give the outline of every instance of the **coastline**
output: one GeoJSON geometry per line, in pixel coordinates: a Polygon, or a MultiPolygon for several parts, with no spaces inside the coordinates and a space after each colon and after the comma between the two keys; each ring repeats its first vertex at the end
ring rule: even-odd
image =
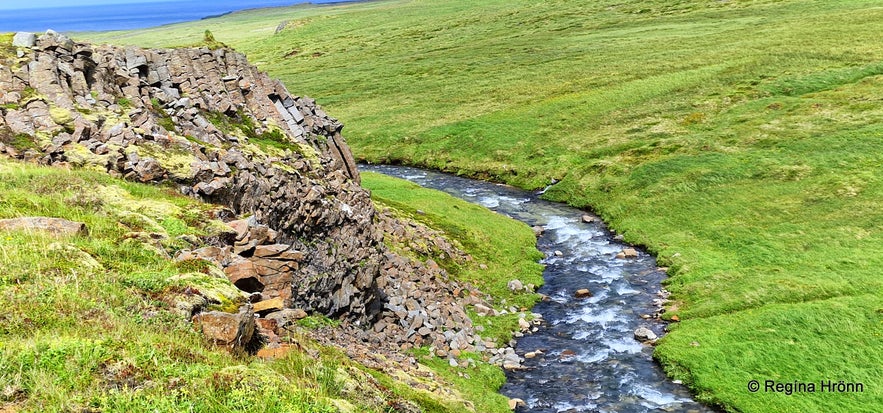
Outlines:
{"type": "Polygon", "coordinates": [[[351,0],[344,1],[326,0],[315,1],[299,0],[259,0],[244,4],[231,1],[224,1],[209,3],[197,2],[185,3],[166,1],[149,1],[109,6],[101,5],[71,6],[9,10],[0,10],[0,32],[44,32],[49,29],[64,33],[103,32],[126,30],[143,30],[176,24],[210,20],[227,16],[237,13],[265,9],[305,6],[325,6],[360,2],[351,0]]]}

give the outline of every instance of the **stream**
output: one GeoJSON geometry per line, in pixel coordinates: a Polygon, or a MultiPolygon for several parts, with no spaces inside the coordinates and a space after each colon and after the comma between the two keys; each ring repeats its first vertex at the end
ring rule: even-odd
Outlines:
{"type": "Polygon", "coordinates": [[[551,298],[537,304],[532,311],[541,314],[545,321],[538,330],[517,340],[516,351],[519,356],[541,349],[542,354],[523,361],[524,369],[506,371],[507,381],[500,392],[508,397],[522,399],[527,406],[518,408],[518,412],[714,412],[707,407],[693,400],[685,386],[671,382],[652,358],[653,347],[637,342],[632,335],[638,327],[647,327],[661,337],[665,325],[657,320],[640,318],[656,311],[653,300],[657,299],[665,274],[657,269],[655,259],[640,249],[637,258],[617,259],[616,254],[629,246],[616,240],[599,219],[587,224],[580,218],[587,213],[563,204],[540,200],[537,194],[506,186],[408,167],[360,165],[360,170],[377,172],[411,181],[425,187],[440,190],[467,201],[478,204],[533,226],[545,226],[545,233],[539,237],[537,246],[545,255],[544,286],[537,291],[551,298]],[[584,299],[574,298],[575,290],[588,288],[594,295],[584,299]]]}

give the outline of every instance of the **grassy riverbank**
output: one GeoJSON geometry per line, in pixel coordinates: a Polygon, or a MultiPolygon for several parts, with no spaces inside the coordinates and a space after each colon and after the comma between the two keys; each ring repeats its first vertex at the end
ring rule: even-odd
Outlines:
{"type": "Polygon", "coordinates": [[[684,380],[704,400],[734,412],[815,411],[842,412],[873,411],[883,403],[883,276],[883,182],[880,177],[883,160],[883,44],[878,40],[883,10],[877,1],[611,1],[385,1],[351,5],[262,11],[132,33],[108,33],[87,37],[152,46],[197,43],[208,27],[217,39],[240,49],[294,91],[311,95],[348,126],[345,133],[359,157],[373,161],[410,163],[536,188],[558,178],[548,197],[593,208],[631,242],[645,245],[670,269],[671,311],[682,320],[660,345],[656,354],[674,377],[684,380]],[[745,389],[750,379],[785,382],[862,381],[864,393],[788,394],[745,389]],[[289,27],[274,35],[276,26],[285,19],[289,27]]]}
{"type": "MultiPolygon", "coordinates": [[[[538,286],[542,284],[542,266],[536,262],[543,256],[535,247],[536,238],[532,230],[524,224],[491,211],[484,207],[461,200],[436,190],[428,189],[407,181],[376,173],[366,172],[362,174],[362,185],[372,191],[372,198],[380,208],[390,208],[398,215],[417,221],[431,228],[444,232],[446,238],[453,240],[474,259],[461,265],[441,261],[442,265],[454,279],[478,287],[484,293],[493,297],[495,308],[504,309],[513,306],[520,309],[529,309],[540,298],[537,294],[514,292],[507,288],[507,283],[513,279],[538,286]]],[[[499,368],[481,362],[467,373],[470,377],[464,377],[460,368],[450,368],[447,359],[434,357],[421,359],[445,379],[455,383],[468,400],[475,401],[475,412],[508,412],[507,398],[497,393],[506,378],[499,368]]],[[[473,323],[484,328],[480,336],[493,339],[503,345],[512,338],[512,331],[518,331],[519,313],[485,317],[470,313],[473,323]]]]}
{"type": "MultiPolygon", "coordinates": [[[[367,172],[362,174],[362,185],[371,190],[373,199],[382,207],[392,208],[398,213],[445,233],[447,238],[457,241],[463,250],[473,257],[473,261],[460,265],[442,265],[456,280],[474,285],[494,299],[494,303],[501,309],[512,307],[530,309],[540,297],[536,294],[511,291],[506,284],[516,278],[525,285],[532,284],[538,287],[543,284],[542,267],[538,262],[544,256],[535,248],[536,238],[531,228],[524,224],[494,212],[484,207],[461,200],[436,190],[423,188],[416,184],[400,179],[376,173],[367,172]]],[[[482,336],[495,338],[498,343],[507,343],[512,337],[511,333],[518,330],[518,313],[492,317],[471,317],[486,329],[482,336]]]]}

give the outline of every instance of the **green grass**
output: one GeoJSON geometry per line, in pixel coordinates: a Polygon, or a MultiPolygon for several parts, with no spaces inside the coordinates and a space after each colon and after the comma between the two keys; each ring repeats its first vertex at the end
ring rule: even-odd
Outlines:
{"type": "MultiPolygon", "coordinates": [[[[206,262],[175,262],[130,234],[141,230],[169,236],[158,248],[173,253],[183,245],[176,235],[212,235],[220,225],[209,218],[214,207],[177,194],[171,189],[116,180],[102,173],[33,166],[0,158],[0,218],[27,216],[59,217],[86,223],[90,235],[54,238],[37,232],[0,231],[0,329],[0,410],[4,411],[213,412],[338,412],[341,405],[354,411],[391,412],[390,407],[407,402],[427,412],[460,412],[458,405],[435,394],[420,391],[379,372],[362,367],[338,351],[318,346],[300,332],[292,338],[306,350],[290,352],[286,357],[267,362],[244,354],[232,354],[211,346],[184,316],[174,313],[169,303],[174,293],[192,285],[206,294],[210,289],[233,288],[226,278],[213,278],[206,262]],[[187,273],[187,279],[169,279],[187,273]]],[[[235,311],[238,306],[228,300],[217,307],[235,311]]]]}
{"type": "Polygon", "coordinates": [[[675,301],[668,314],[677,314],[683,322],[660,343],[656,354],[673,376],[685,380],[704,400],[732,411],[873,411],[883,403],[883,347],[877,334],[883,326],[883,231],[883,189],[879,165],[883,165],[882,44],[878,38],[883,9],[878,1],[694,1],[630,0],[613,2],[420,0],[375,2],[331,7],[302,7],[235,14],[219,19],[133,32],[87,35],[96,39],[146,45],[190,44],[207,28],[297,92],[313,96],[346,125],[346,135],[359,159],[414,164],[534,188],[559,180],[547,197],[594,209],[630,242],[644,245],[671,269],[668,285],[675,301]],[[837,379],[865,382],[866,393],[801,395],[748,393],[747,378],[789,380],[837,379]],[[292,21],[287,30],[272,34],[281,20],[292,21]]]}

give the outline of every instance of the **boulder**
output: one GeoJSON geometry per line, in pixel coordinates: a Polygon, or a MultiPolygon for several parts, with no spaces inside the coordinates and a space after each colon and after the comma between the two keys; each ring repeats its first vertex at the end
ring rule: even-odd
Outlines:
{"type": "Polygon", "coordinates": [[[247,305],[241,308],[239,313],[235,314],[227,313],[216,311],[201,313],[194,316],[193,321],[207,338],[217,345],[233,349],[236,348],[243,348],[248,345],[254,336],[255,328],[254,313],[247,305]]]}
{"type": "Polygon", "coordinates": [[[12,231],[13,230],[38,231],[47,233],[54,236],[63,236],[84,235],[88,235],[88,229],[84,223],[71,221],[59,218],[41,217],[21,217],[23,218],[4,219],[0,219],[0,230],[12,231]]]}
{"type": "Polygon", "coordinates": [[[633,248],[626,248],[621,251],[622,252],[617,253],[616,258],[621,259],[633,258],[637,258],[638,256],[637,250],[633,248]]]}
{"type": "Polygon", "coordinates": [[[591,223],[595,221],[595,219],[593,216],[589,215],[582,215],[581,220],[584,223],[591,223]]]}
{"type": "Polygon", "coordinates": [[[235,262],[224,269],[224,272],[231,282],[243,291],[251,293],[255,292],[259,292],[264,289],[264,285],[261,281],[257,269],[252,261],[248,260],[242,260],[240,257],[240,261],[235,262]]]}
{"type": "Polygon", "coordinates": [[[523,318],[519,318],[518,321],[519,328],[523,331],[526,331],[530,329],[531,325],[528,321],[523,318]]]}
{"type": "Polygon", "coordinates": [[[300,309],[289,309],[287,308],[280,311],[270,313],[265,317],[268,319],[275,320],[277,327],[277,332],[280,332],[297,321],[308,316],[304,310],[300,309]]]}
{"type": "Polygon", "coordinates": [[[524,290],[524,286],[522,282],[520,280],[515,279],[511,280],[507,283],[507,288],[511,290],[511,291],[518,292],[524,290]]]}
{"type": "Polygon", "coordinates": [[[656,334],[648,328],[644,327],[640,327],[635,330],[634,335],[635,339],[641,342],[648,342],[656,340],[658,338],[656,334]]]}
{"type": "Polygon", "coordinates": [[[265,300],[254,304],[253,311],[256,313],[272,311],[278,311],[284,308],[284,304],[282,298],[272,298],[274,299],[265,300]]]}
{"type": "Polygon", "coordinates": [[[16,32],[13,38],[12,46],[17,47],[24,47],[28,48],[36,46],[36,36],[34,33],[24,32],[16,32]]]}
{"type": "Polygon", "coordinates": [[[494,315],[495,311],[487,306],[484,305],[479,303],[480,304],[475,304],[474,307],[476,313],[481,316],[487,316],[494,315]]]}
{"type": "Polygon", "coordinates": [[[277,347],[273,348],[265,348],[261,349],[257,352],[256,356],[263,359],[268,360],[283,358],[295,347],[289,344],[282,344],[277,347]]]}
{"type": "Polygon", "coordinates": [[[287,250],[292,246],[284,244],[273,244],[271,245],[264,245],[256,246],[252,256],[256,257],[274,257],[287,250]]]}
{"type": "Polygon", "coordinates": [[[590,290],[586,289],[579,289],[575,292],[574,296],[580,299],[584,298],[588,298],[592,296],[593,295],[590,290]]]}

